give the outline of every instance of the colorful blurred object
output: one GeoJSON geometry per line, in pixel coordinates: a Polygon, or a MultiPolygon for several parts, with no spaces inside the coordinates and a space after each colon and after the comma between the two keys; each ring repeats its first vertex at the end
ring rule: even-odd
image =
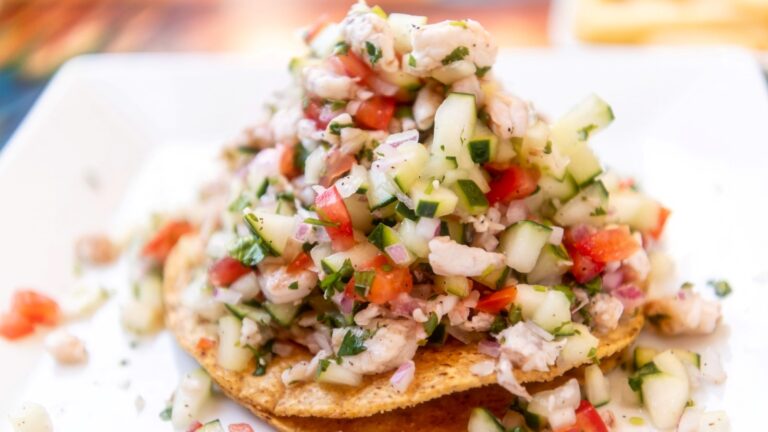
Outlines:
{"type": "MultiPolygon", "coordinates": [[[[278,2],[263,0],[8,0],[0,3],[0,149],[6,142],[44,87],[51,75],[67,60],[80,54],[104,52],[236,52],[259,55],[302,49],[296,30],[325,16],[338,20],[345,12],[352,1],[282,0],[278,2]]],[[[539,46],[548,44],[547,20],[549,9],[549,0],[410,0],[386,0],[375,2],[385,9],[428,15],[434,21],[464,17],[476,19],[492,32],[502,46],[539,46]]]]}

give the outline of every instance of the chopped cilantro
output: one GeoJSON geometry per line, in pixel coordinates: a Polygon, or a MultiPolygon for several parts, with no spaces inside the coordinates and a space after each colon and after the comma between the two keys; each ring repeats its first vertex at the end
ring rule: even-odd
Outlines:
{"type": "Polygon", "coordinates": [[[267,366],[272,359],[272,347],[274,343],[274,339],[270,340],[258,349],[253,349],[256,366],[252,376],[263,376],[266,372],[267,366]]]}
{"type": "Polygon", "coordinates": [[[349,325],[349,324],[345,318],[341,313],[337,312],[323,312],[318,315],[317,321],[326,325],[331,328],[340,328],[349,325]]]}
{"type": "Polygon", "coordinates": [[[251,205],[251,201],[245,193],[242,193],[229,205],[228,210],[231,212],[239,212],[251,205]]]}
{"type": "Polygon", "coordinates": [[[368,297],[368,293],[375,277],[375,271],[362,271],[354,273],[354,280],[355,284],[354,287],[357,294],[364,298],[368,297]]]}
{"type": "Polygon", "coordinates": [[[588,358],[589,358],[594,362],[592,363],[600,364],[600,361],[598,357],[597,359],[597,350],[595,347],[591,347],[588,353],[588,358]]]}
{"type": "Polygon", "coordinates": [[[549,140],[548,140],[543,150],[544,154],[551,154],[552,152],[552,142],[549,140]]]}
{"type": "Polygon", "coordinates": [[[466,29],[468,28],[467,24],[465,21],[453,20],[455,21],[450,21],[449,25],[459,27],[466,29]]]}
{"type": "Polygon", "coordinates": [[[607,214],[606,210],[601,206],[600,206],[596,208],[590,213],[590,216],[602,216],[607,214]]]}
{"type": "Polygon", "coordinates": [[[522,311],[519,305],[513,305],[509,310],[507,320],[508,321],[510,325],[514,325],[522,320],[522,311]]]}
{"type": "Polygon", "coordinates": [[[418,65],[417,64],[415,57],[411,54],[409,54],[408,60],[408,64],[410,67],[414,68],[418,65]]]}
{"type": "Polygon", "coordinates": [[[336,55],[345,55],[347,54],[349,49],[349,45],[344,41],[339,41],[334,47],[333,53],[336,55]]]}
{"type": "Polygon", "coordinates": [[[163,421],[170,421],[172,416],[172,406],[167,406],[166,408],[159,413],[159,418],[163,421]]]}
{"type": "Polygon", "coordinates": [[[329,125],[329,129],[332,134],[336,135],[340,135],[341,131],[341,129],[349,127],[353,127],[354,125],[350,123],[344,124],[337,123],[332,121],[329,125]]]}
{"type": "Polygon", "coordinates": [[[318,374],[325,372],[328,368],[330,364],[330,360],[328,359],[322,359],[319,361],[318,374]]]}
{"type": "Polygon", "coordinates": [[[332,297],[334,293],[343,291],[347,282],[349,281],[353,274],[354,270],[349,259],[346,259],[341,268],[337,271],[328,275],[320,281],[320,288],[324,291],[324,296],[327,300],[332,297]]]}
{"type": "Polygon", "coordinates": [[[590,134],[593,130],[597,129],[597,125],[591,124],[590,124],[581,129],[577,132],[578,134],[578,139],[581,141],[585,141],[589,138],[590,134]]]}
{"type": "Polygon", "coordinates": [[[714,288],[715,293],[718,297],[723,298],[727,296],[732,293],[732,288],[728,281],[722,280],[711,280],[706,283],[714,288]]]}
{"type": "Polygon", "coordinates": [[[476,70],[475,74],[478,78],[482,78],[490,71],[491,67],[492,66],[488,66],[478,67],[476,65],[476,70]]]}
{"type": "Polygon", "coordinates": [[[260,237],[254,236],[242,237],[238,238],[236,244],[229,250],[229,255],[247,266],[254,266],[260,263],[265,257],[269,255],[269,249],[263,243],[263,241],[260,237]]]}
{"type": "Polygon", "coordinates": [[[337,111],[343,109],[347,106],[347,101],[341,100],[333,100],[331,101],[330,102],[330,107],[332,111],[337,111]]]}
{"type": "Polygon", "coordinates": [[[439,323],[438,317],[435,312],[431,312],[427,321],[423,323],[424,329],[428,337],[432,335],[437,327],[439,323]]]}
{"type": "Polygon", "coordinates": [[[369,61],[371,65],[375,65],[380,58],[382,57],[382,53],[381,49],[372,43],[366,40],[366,51],[368,55],[369,61]]]}
{"type": "Polygon", "coordinates": [[[297,290],[299,287],[298,281],[295,281],[288,285],[289,289],[293,290],[297,290]]]}
{"type": "Polygon", "coordinates": [[[682,289],[689,290],[693,289],[694,285],[693,283],[689,282],[684,282],[681,286],[680,288],[682,289]]]}
{"type": "Polygon", "coordinates": [[[352,330],[348,330],[345,335],[339,348],[338,353],[338,357],[349,356],[354,356],[368,349],[364,346],[364,342],[368,337],[367,332],[358,333],[352,330]]]}
{"type": "Polygon", "coordinates": [[[494,318],[494,320],[491,324],[489,331],[492,334],[497,334],[506,329],[507,327],[507,322],[506,318],[501,315],[499,315],[494,318]]]}
{"type": "Polygon", "coordinates": [[[441,62],[443,65],[447,65],[457,61],[461,60],[469,54],[469,49],[464,46],[460,46],[455,48],[452,52],[443,58],[441,62]]]}
{"type": "Polygon", "coordinates": [[[643,379],[645,376],[654,374],[659,372],[658,368],[653,362],[649,362],[636,371],[633,375],[628,378],[629,385],[632,390],[636,392],[640,392],[641,387],[643,379]]]}
{"type": "Polygon", "coordinates": [[[304,218],[304,223],[312,225],[321,226],[339,227],[339,223],[334,222],[330,221],[325,221],[315,218],[304,218]]]}
{"type": "Polygon", "coordinates": [[[602,291],[602,278],[598,276],[593,279],[585,284],[584,283],[584,288],[585,288],[589,296],[594,296],[602,291]]]}
{"type": "Polygon", "coordinates": [[[557,285],[553,287],[554,290],[562,292],[564,294],[571,304],[574,304],[575,300],[575,295],[570,287],[565,285],[557,285]]]}

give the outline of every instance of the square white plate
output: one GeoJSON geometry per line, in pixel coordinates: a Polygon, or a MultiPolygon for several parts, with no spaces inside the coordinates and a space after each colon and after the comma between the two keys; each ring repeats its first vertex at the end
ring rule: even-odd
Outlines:
{"type": "MultiPolygon", "coordinates": [[[[537,107],[555,118],[592,91],[610,102],[618,119],[593,141],[605,164],[636,176],[643,187],[674,210],[665,238],[669,249],[678,260],[680,277],[702,286],[709,278],[726,277],[736,291],[723,302],[725,323],[715,336],[684,343],[696,347],[714,344],[720,347],[730,377],[725,385],[700,397],[710,409],[727,409],[735,431],[763,421],[754,403],[768,385],[763,363],[768,356],[768,344],[764,343],[768,300],[768,232],[764,227],[768,189],[768,102],[764,79],[749,54],[732,49],[611,50],[503,52],[494,71],[513,92],[536,102],[537,107]]],[[[69,63],[55,78],[0,157],[0,201],[3,211],[0,238],[0,306],[15,288],[27,285],[56,295],[74,283],[72,245],[79,234],[107,229],[116,235],[145,220],[150,211],[174,208],[194,197],[194,185],[216,170],[212,160],[215,148],[249,124],[265,97],[288,81],[284,58],[265,62],[235,57],[142,55],[83,57],[69,63]]],[[[85,338],[90,351],[89,365],[72,369],[56,366],[41,350],[42,332],[19,343],[0,342],[0,418],[22,400],[34,400],[48,407],[57,430],[170,430],[158,418],[181,373],[195,366],[166,333],[140,340],[136,348],[129,347],[134,338],[119,329],[117,301],[112,300],[90,320],[72,324],[73,331],[85,338]],[[135,404],[139,396],[146,406],[140,411],[135,404]]],[[[256,421],[232,403],[218,398],[207,410],[203,419],[222,417],[225,422],[256,421]]],[[[124,267],[104,276],[114,291],[123,292],[129,288],[124,267]]]]}

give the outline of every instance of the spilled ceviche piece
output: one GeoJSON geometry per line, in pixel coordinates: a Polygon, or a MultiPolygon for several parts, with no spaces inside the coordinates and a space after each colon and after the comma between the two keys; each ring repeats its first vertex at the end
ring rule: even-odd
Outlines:
{"type": "MultiPolygon", "coordinates": [[[[478,407],[468,413],[470,431],[540,430],[565,431],[608,431],[617,420],[610,410],[610,384],[599,364],[601,343],[628,321],[642,316],[663,335],[699,335],[713,333],[721,317],[719,304],[686,287],[670,289],[671,263],[658,243],[671,211],[639,189],[633,180],[605,170],[588,142],[615,119],[611,107],[597,95],[588,96],[560,118],[550,122],[527,101],[503,86],[493,68],[498,49],[490,34],[475,20],[428,22],[426,17],[392,13],[357,2],[340,23],[324,22],[305,31],[308,52],[289,63],[294,82],[268,102],[263,119],[225,149],[226,176],[205,191],[204,211],[165,223],[141,251],[146,260],[163,263],[182,236],[194,236],[204,244],[203,259],[184,288],[182,304],[204,324],[217,329],[213,336],[200,339],[197,348],[215,350],[218,368],[249,375],[267,375],[273,359],[302,350],[309,357],[281,370],[280,383],[287,388],[322,382],[321,388],[370,385],[370,377],[385,375],[396,392],[407,395],[419,374],[420,353],[458,344],[470,346],[485,357],[461,373],[492,379],[516,397],[505,414],[478,407]],[[558,372],[550,379],[578,366],[583,380],[569,379],[548,390],[533,392],[518,380],[518,372],[558,372]]],[[[707,412],[692,403],[692,391],[703,383],[723,383],[725,376],[716,353],[639,347],[625,352],[624,364],[631,370],[627,386],[657,429],[725,430],[728,420],[720,412],[707,412]]],[[[159,277],[144,283],[124,322],[142,329],[157,321],[159,277]],[[152,313],[140,313],[144,304],[152,305],[152,313]]]]}

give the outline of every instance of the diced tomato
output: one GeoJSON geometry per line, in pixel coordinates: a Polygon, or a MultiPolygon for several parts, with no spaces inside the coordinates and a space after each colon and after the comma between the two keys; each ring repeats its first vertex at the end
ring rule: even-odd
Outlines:
{"type": "Polygon", "coordinates": [[[591,403],[583,399],[576,411],[576,423],[570,426],[558,429],[556,432],[608,432],[609,430],[602,419],[600,415],[591,403]]]}
{"type": "Polygon", "coordinates": [[[657,225],[648,233],[650,236],[657,240],[660,238],[664,230],[665,225],[668,218],[671,212],[670,210],[662,206],[660,208],[657,225]]]}
{"type": "Polygon", "coordinates": [[[375,270],[375,275],[368,294],[368,300],[375,304],[383,304],[395,299],[401,293],[410,293],[413,287],[413,280],[409,269],[404,267],[398,267],[391,265],[384,255],[380,255],[369,262],[361,266],[361,270],[375,270]]]}
{"type": "Polygon", "coordinates": [[[170,220],[164,224],[144,246],[141,252],[142,256],[154,259],[161,262],[165,261],[168,255],[180,238],[184,235],[194,231],[194,226],[185,220],[170,220]]]}
{"type": "Polygon", "coordinates": [[[45,295],[32,290],[17,290],[12,297],[12,302],[11,311],[20,315],[26,318],[31,322],[36,324],[53,325],[57,324],[60,318],[60,309],[56,301],[45,295]]]}
{"type": "Polygon", "coordinates": [[[540,174],[538,170],[534,168],[525,168],[514,165],[507,169],[498,173],[490,182],[490,191],[485,195],[491,205],[499,202],[506,203],[529,196],[536,190],[540,174]]]}
{"type": "Polygon", "coordinates": [[[314,121],[317,128],[322,130],[326,129],[328,124],[338,113],[334,111],[329,104],[325,104],[320,101],[314,100],[308,100],[304,109],[305,117],[314,121]]]}
{"type": "Polygon", "coordinates": [[[363,101],[355,114],[355,119],[358,124],[368,129],[387,130],[389,124],[394,114],[396,104],[395,99],[387,97],[376,95],[367,100],[363,101]]]}
{"type": "Polygon", "coordinates": [[[373,71],[365,62],[352,52],[348,52],[345,54],[338,54],[328,59],[330,66],[338,72],[353,78],[358,78],[364,82],[373,76],[373,71]]]}
{"type": "Polygon", "coordinates": [[[28,335],[34,332],[34,323],[26,317],[15,311],[12,311],[0,316],[0,336],[9,340],[14,340],[28,335]]]}
{"type": "Polygon", "coordinates": [[[215,286],[222,287],[227,287],[237,280],[251,271],[251,269],[232,257],[226,256],[214,263],[209,269],[208,274],[210,282],[215,286]]]}
{"type": "Polygon", "coordinates": [[[228,426],[228,431],[231,432],[254,432],[253,428],[249,425],[244,423],[239,423],[237,424],[232,424],[228,426]]]}
{"type": "Polygon", "coordinates": [[[290,274],[295,274],[307,269],[312,266],[313,262],[310,256],[305,252],[301,252],[294,259],[287,267],[286,271],[290,274]]]}
{"type": "Polygon", "coordinates": [[[476,308],[479,311],[486,312],[492,314],[497,314],[502,310],[506,308],[509,304],[513,302],[516,296],[517,290],[515,286],[509,286],[492,293],[479,299],[476,308]]]}
{"type": "Polygon", "coordinates": [[[327,189],[318,195],[315,200],[316,210],[322,221],[333,223],[325,228],[332,242],[332,248],[336,251],[340,251],[348,249],[355,244],[353,229],[350,215],[342,198],[335,186],[327,189]]]}
{"type": "Polygon", "coordinates": [[[356,162],[356,160],[353,156],[343,153],[335,147],[328,154],[326,158],[326,163],[325,174],[319,179],[319,184],[324,187],[329,187],[339,178],[340,178],[349,171],[356,162]]]}
{"type": "Polygon", "coordinates": [[[292,145],[278,145],[278,149],[280,150],[280,173],[288,179],[291,179],[301,174],[300,173],[294,163],[296,153],[296,147],[292,145]]]}
{"type": "Polygon", "coordinates": [[[620,181],[618,186],[619,190],[625,190],[630,189],[634,186],[635,182],[634,178],[629,177],[621,180],[620,181]]]}
{"type": "Polygon", "coordinates": [[[592,260],[599,263],[606,263],[612,261],[620,261],[629,257],[639,249],[640,245],[630,232],[628,226],[620,226],[620,227],[605,229],[586,236],[582,239],[573,243],[572,247],[579,253],[588,257],[592,260]]]}
{"type": "Polygon", "coordinates": [[[196,420],[188,427],[186,432],[194,432],[202,428],[203,426],[204,425],[200,422],[196,420]]]}
{"type": "Polygon", "coordinates": [[[215,341],[211,339],[204,337],[200,337],[196,345],[197,350],[202,351],[206,351],[214,347],[215,345],[215,341]]]}
{"type": "Polygon", "coordinates": [[[569,254],[573,264],[570,271],[574,278],[579,283],[587,283],[599,275],[605,269],[605,264],[596,262],[590,259],[589,257],[582,255],[575,251],[569,250],[569,254]]]}

